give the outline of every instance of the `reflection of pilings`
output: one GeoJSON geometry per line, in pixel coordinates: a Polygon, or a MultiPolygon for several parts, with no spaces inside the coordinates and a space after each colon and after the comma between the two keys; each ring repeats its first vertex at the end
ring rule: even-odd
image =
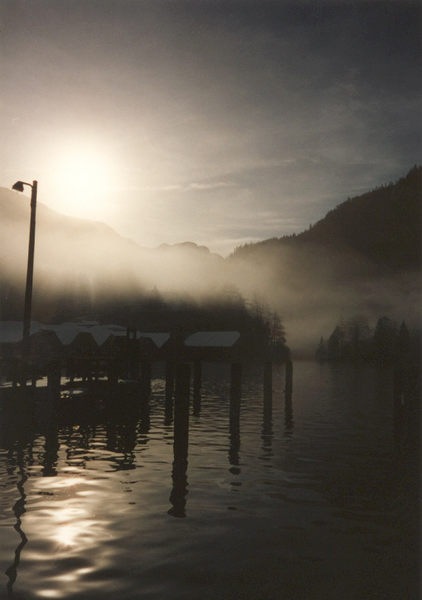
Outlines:
{"type": "Polygon", "coordinates": [[[287,358],[285,369],[285,430],[286,434],[290,434],[293,429],[293,406],[292,401],[293,379],[293,364],[291,360],[287,358]]]}
{"type": "Polygon", "coordinates": [[[174,458],[172,475],[173,483],[173,487],[170,496],[170,501],[173,507],[168,511],[170,515],[177,517],[184,517],[185,513],[187,480],[188,450],[189,416],[190,367],[186,364],[179,364],[176,370],[176,385],[174,419],[174,458]]]}
{"type": "Polygon", "coordinates": [[[194,361],[193,393],[193,414],[196,416],[200,414],[201,404],[201,395],[202,373],[202,364],[200,360],[194,361]]]}
{"type": "Polygon", "coordinates": [[[21,517],[26,512],[25,505],[26,496],[24,489],[24,485],[27,479],[24,468],[24,462],[22,448],[19,448],[17,458],[17,464],[18,464],[21,477],[17,484],[17,487],[20,497],[13,506],[13,511],[15,515],[16,521],[14,528],[20,537],[21,540],[15,550],[15,556],[12,564],[7,569],[5,573],[9,579],[7,584],[8,596],[14,598],[13,587],[17,577],[17,571],[20,561],[21,552],[28,540],[24,532],[21,527],[21,517]]]}
{"type": "Polygon", "coordinates": [[[107,449],[119,454],[123,454],[123,457],[119,456],[113,456],[111,459],[118,470],[125,470],[134,468],[135,456],[133,451],[137,443],[136,420],[134,419],[128,419],[127,422],[122,423],[108,422],[106,425],[107,445],[107,449]]]}
{"type": "Polygon", "coordinates": [[[240,412],[241,390],[242,366],[240,363],[232,363],[231,368],[230,397],[230,409],[229,424],[230,438],[229,461],[231,465],[239,465],[240,433],[240,412]]]}

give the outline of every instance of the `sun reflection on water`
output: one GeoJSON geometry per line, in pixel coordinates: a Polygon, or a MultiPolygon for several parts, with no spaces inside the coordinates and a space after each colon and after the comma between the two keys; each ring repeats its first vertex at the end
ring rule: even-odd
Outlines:
{"type": "Polygon", "coordinates": [[[103,545],[114,537],[110,530],[110,521],[104,518],[100,519],[95,515],[101,514],[101,507],[104,503],[104,496],[95,479],[91,479],[85,471],[82,476],[73,473],[69,475],[32,479],[32,500],[30,508],[25,515],[25,528],[29,541],[34,540],[26,557],[38,563],[43,574],[40,589],[36,590],[37,597],[46,598],[64,598],[81,590],[84,579],[93,569],[91,562],[91,555],[93,548],[101,548],[94,558],[106,567],[110,561],[110,551],[103,545]],[[50,561],[53,554],[54,562],[50,561]]]}
{"type": "Polygon", "coordinates": [[[76,524],[72,523],[68,523],[60,524],[56,530],[53,534],[53,537],[60,545],[69,547],[70,546],[75,546],[79,540],[81,534],[83,530],[81,526],[82,521],[76,524]]]}
{"type": "Polygon", "coordinates": [[[45,598],[58,598],[62,595],[61,594],[58,590],[50,589],[47,589],[43,590],[39,590],[38,592],[38,596],[45,598]]]}
{"type": "Polygon", "coordinates": [[[81,477],[71,476],[73,477],[48,477],[42,478],[36,481],[34,487],[38,488],[55,490],[53,489],[57,488],[67,488],[75,486],[81,484],[86,481],[81,477]]]}

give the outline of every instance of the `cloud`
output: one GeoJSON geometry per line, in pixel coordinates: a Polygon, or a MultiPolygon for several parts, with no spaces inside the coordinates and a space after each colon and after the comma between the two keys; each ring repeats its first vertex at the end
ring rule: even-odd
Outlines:
{"type": "Polygon", "coordinates": [[[192,190],[193,191],[206,191],[220,189],[224,189],[234,187],[235,184],[231,182],[218,181],[216,182],[193,182],[187,185],[184,189],[188,191],[192,190]]]}
{"type": "Polygon", "coordinates": [[[168,184],[157,186],[139,186],[119,187],[114,191],[129,192],[148,192],[156,193],[179,192],[188,192],[195,191],[193,192],[210,191],[235,187],[234,183],[227,181],[223,181],[209,182],[205,181],[203,182],[192,182],[181,184],[168,184]]]}

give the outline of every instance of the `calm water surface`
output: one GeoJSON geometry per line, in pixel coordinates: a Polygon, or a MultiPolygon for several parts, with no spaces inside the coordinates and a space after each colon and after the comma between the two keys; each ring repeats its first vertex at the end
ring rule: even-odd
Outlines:
{"type": "Polygon", "coordinates": [[[57,423],[43,406],[35,408],[36,416],[21,408],[19,417],[4,424],[0,452],[0,592],[5,598],[126,599],[245,599],[258,600],[303,599],[417,599],[415,584],[417,569],[412,500],[406,472],[393,446],[391,380],[388,372],[365,368],[295,363],[293,405],[285,407],[283,368],[274,370],[272,411],[264,410],[262,369],[252,366],[244,371],[239,426],[229,420],[230,372],[228,365],[204,365],[200,413],[190,416],[188,465],[173,458],[173,422],[165,407],[165,380],[158,367],[154,374],[150,402],[136,410],[122,411],[111,420],[87,415],[83,411],[57,423]]]}

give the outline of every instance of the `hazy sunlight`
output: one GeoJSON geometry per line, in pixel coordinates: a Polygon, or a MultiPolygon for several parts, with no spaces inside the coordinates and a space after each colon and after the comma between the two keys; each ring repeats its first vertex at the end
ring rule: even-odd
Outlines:
{"type": "Polygon", "coordinates": [[[114,165],[110,157],[105,154],[100,145],[80,144],[75,143],[64,152],[58,153],[54,160],[52,167],[52,187],[54,187],[54,208],[64,213],[83,218],[88,218],[98,220],[103,220],[107,213],[110,190],[115,186],[114,165]]]}

